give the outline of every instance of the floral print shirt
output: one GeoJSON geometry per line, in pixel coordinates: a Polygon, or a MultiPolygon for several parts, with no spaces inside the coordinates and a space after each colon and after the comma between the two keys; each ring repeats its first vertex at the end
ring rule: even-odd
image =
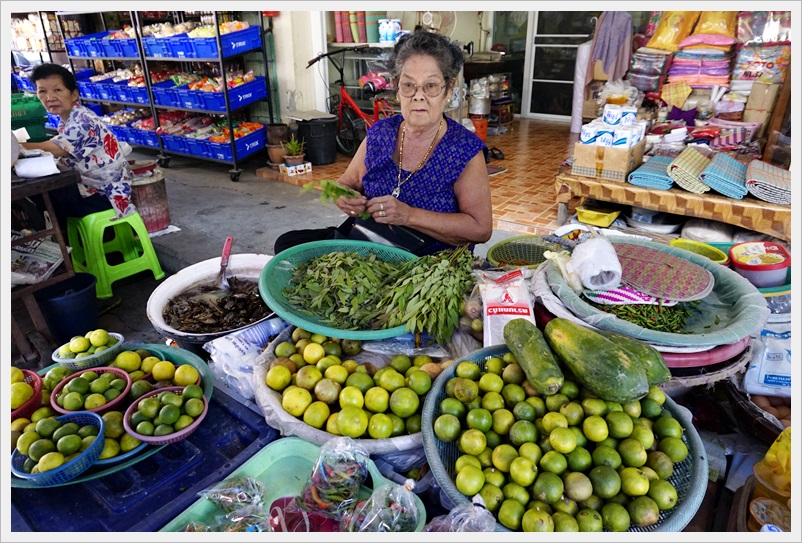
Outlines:
{"type": "Polygon", "coordinates": [[[50,141],[68,153],[63,159],[64,163],[81,174],[82,182],[78,186],[82,196],[87,197],[99,192],[105,195],[109,200],[118,217],[130,215],[136,211],[131,199],[131,184],[133,176],[127,161],[119,148],[117,139],[95,113],[77,104],[71,112],[66,122],[61,121],[58,128],[59,134],[50,141]]]}

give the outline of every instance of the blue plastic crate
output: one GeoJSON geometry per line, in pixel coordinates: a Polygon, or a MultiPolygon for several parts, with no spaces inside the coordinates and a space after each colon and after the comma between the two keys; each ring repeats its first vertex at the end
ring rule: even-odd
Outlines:
{"type": "Polygon", "coordinates": [[[175,86],[172,81],[166,81],[167,85],[161,87],[162,83],[152,86],[153,99],[157,105],[160,105],[174,107],[182,107],[179,96],[176,90],[178,87],[175,86]]]}
{"type": "Polygon", "coordinates": [[[103,57],[116,57],[120,56],[113,42],[118,40],[111,38],[106,38],[101,41],[101,46],[103,53],[103,57]]]}
{"type": "Polygon", "coordinates": [[[70,39],[64,40],[65,45],[68,55],[81,57],[82,56],[88,56],[85,46],[84,37],[77,37],[70,39]]]}
{"type": "MultiPolygon", "coordinates": [[[[137,88],[128,86],[128,81],[123,82],[123,84],[112,87],[115,91],[117,95],[117,99],[120,101],[130,103],[136,103],[137,101],[134,96],[134,93],[137,88]]],[[[146,91],[143,87],[142,89],[146,91]]]]}
{"type": "Polygon", "coordinates": [[[35,84],[31,81],[29,77],[20,73],[12,72],[12,76],[15,80],[20,91],[27,91],[36,92],[36,88],[35,84]]]}
{"type": "Polygon", "coordinates": [[[171,57],[165,38],[158,38],[150,36],[141,38],[146,58],[156,58],[171,57]]]}
{"type": "MultiPolygon", "coordinates": [[[[267,91],[264,77],[257,77],[252,81],[231,89],[228,92],[230,107],[233,110],[244,106],[267,96],[267,91]]],[[[205,110],[225,112],[225,99],[222,92],[203,93],[205,110]]]]}
{"type": "Polygon", "coordinates": [[[189,89],[188,85],[184,85],[176,87],[175,91],[177,94],[179,99],[179,103],[178,107],[203,110],[205,107],[201,91],[194,91],[189,89]]]}
{"type": "Polygon", "coordinates": [[[165,56],[173,58],[188,58],[187,52],[189,48],[186,44],[188,38],[186,32],[162,39],[167,52],[165,56]]]}
{"type": "Polygon", "coordinates": [[[139,144],[145,146],[157,148],[159,147],[159,142],[158,135],[153,131],[151,130],[133,129],[138,131],[138,138],[141,143],[139,144]]]}
{"type": "Polygon", "coordinates": [[[79,96],[86,98],[97,98],[96,89],[95,83],[91,82],[87,80],[77,80],[77,85],[79,92],[79,96]]]}
{"type": "MultiPolygon", "coordinates": [[[[263,128],[252,133],[235,140],[235,147],[238,161],[264,148],[265,144],[266,130],[267,129],[263,128]]],[[[208,144],[211,150],[212,158],[227,161],[233,161],[232,146],[228,143],[223,143],[209,142],[208,144]]]]}
{"type": "Polygon", "coordinates": [[[90,68],[81,69],[74,73],[76,80],[80,80],[87,79],[95,74],[94,69],[90,68]]]}
{"type": "Polygon", "coordinates": [[[104,31],[98,33],[86,35],[79,39],[81,40],[80,44],[83,45],[84,54],[78,56],[101,57],[107,56],[106,53],[105,46],[103,38],[111,33],[111,31],[104,31]]]}
{"type": "Polygon", "coordinates": [[[47,114],[48,122],[53,128],[57,128],[59,126],[61,119],[59,115],[57,114],[53,114],[48,112],[47,114]]]}
{"type": "MultiPolygon", "coordinates": [[[[96,87],[98,90],[99,98],[105,100],[110,100],[119,101],[121,96],[128,96],[120,93],[124,93],[125,89],[121,89],[121,87],[127,87],[127,81],[120,81],[116,82],[109,80],[105,82],[97,83],[96,87]]],[[[126,99],[121,101],[129,101],[126,99]]]]}
{"type": "Polygon", "coordinates": [[[147,87],[132,86],[128,86],[128,90],[131,96],[131,101],[135,103],[142,104],[150,104],[150,99],[147,87]]]}
{"type": "Polygon", "coordinates": [[[111,39],[107,41],[111,41],[115,54],[111,56],[121,57],[139,57],[139,52],[136,38],[125,38],[123,39],[111,39]]]}
{"type": "Polygon", "coordinates": [[[104,115],[101,104],[89,103],[83,104],[83,106],[93,111],[96,115],[100,116],[104,115]]]}
{"type": "Polygon", "coordinates": [[[55,525],[59,531],[90,532],[157,531],[197,500],[197,493],[224,479],[264,447],[280,437],[278,432],[266,423],[264,417],[247,408],[222,391],[215,389],[206,418],[196,431],[184,440],[165,446],[153,455],[130,467],[98,479],[65,487],[57,491],[21,488],[11,489],[11,530],[15,532],[30,531],[52,531],[55,525]]]}
{"type": "Polygon", "coordinates": [[[164,145],[164,149],[169,151],[173,151],[183,153],[189,153],[188,147],[186,141],[188,139],[180,136],[162,134],[161,137],[164,145]]]}
{"type": "MultiPolygon", "coordinates": [[[[261,47],[260,30],[258,26],[252,26],[244,30],[223,35],[220,37],[224,58],[232,55],[237,54],[261,47]]],[[[189,38],[188,43],[191,49],[192,58],[216,58],[219,56],[218,51],[216,37],[209,38],[189,38]]]]}
{"type": "Polygon", "coordinates": [[[203,140],[192,138],[185,138],[185,142],[187,149],[186,153],[203,158],[212,158],[211,143],[207,140],[203,140]]]}

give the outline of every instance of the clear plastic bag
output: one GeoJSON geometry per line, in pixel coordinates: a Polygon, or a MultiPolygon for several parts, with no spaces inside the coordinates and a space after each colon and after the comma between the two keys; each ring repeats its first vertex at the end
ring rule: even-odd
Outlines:
{"type": "Polygon", "coordinates": [[[495,532],[496,522],[494,515],[486,509],[483,499],[478,493],[473,498],[471,504],[461,504],[456,506],[446,515],[437,516],[428,523],[424,529],[425,532],[495,532]]]}
{"type": "Polygon", "coordinates": [[[356,505],[358,492],[368,473],[367,466],[369,456],[366,450],[349,437],[337,437],[329,440],[321,447],[318,459],[297,501],[300,508],[312,511],[317,511],[325,515],[338,520],[352,511],[356,505]]]}
{"type": "Polygon", "coordinates": [[[415,484],[413,480],[407,479],[403,486],[389,482],[375,489],[369,498],[359,503],[353,513],[344,518],[341,522],[341,531],[346,532],[414,532],[418,522],[418,511],[413,492],[415,484]]]}
{"type": "Polygon", "coordinates": [[[215,532],[273,532],[270,522],[270,516],[260,502],[259,503],[246,506],[230,512],[223,517],[219,517],[215,532]]]}
{"type": "Polygon", "coordinates": [[[228,513],[246,506],[262,503],[267,491],[263,482],[253,477],[246,476],[228,479],[220,482],[209,488],[198,493],[198,496],[206,498],[225,512],[228,513]]]}
{"type": "Polygon", "coordinates": [[[191,521],[180,531],[187,532],[211,532],[215,531],[213,527],[201,522],[195,521],[191,521]]]}

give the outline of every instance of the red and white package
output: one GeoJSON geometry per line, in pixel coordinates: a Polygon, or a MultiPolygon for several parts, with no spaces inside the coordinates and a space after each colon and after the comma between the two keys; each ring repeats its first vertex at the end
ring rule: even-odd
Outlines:
{"type": "Polygon", "coordinates": [[[524,318],[535,324],[533,305],[523,271],[519,268],[495,278],[486,272],[482,274],[479,283],[483,303],[484,339],[483,343],[485,347],[504,344],[503,330],[507,322],[516,318],[524,318]]]}

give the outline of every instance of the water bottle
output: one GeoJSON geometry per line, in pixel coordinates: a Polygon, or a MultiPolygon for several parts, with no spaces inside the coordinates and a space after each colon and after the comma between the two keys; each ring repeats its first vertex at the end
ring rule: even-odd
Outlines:
{"type": "Polygon", "coordinates": [[[392,41],[392,27],[389,19],[379,19],[379,28],[380,42],[387,42],[392,41]]]}

